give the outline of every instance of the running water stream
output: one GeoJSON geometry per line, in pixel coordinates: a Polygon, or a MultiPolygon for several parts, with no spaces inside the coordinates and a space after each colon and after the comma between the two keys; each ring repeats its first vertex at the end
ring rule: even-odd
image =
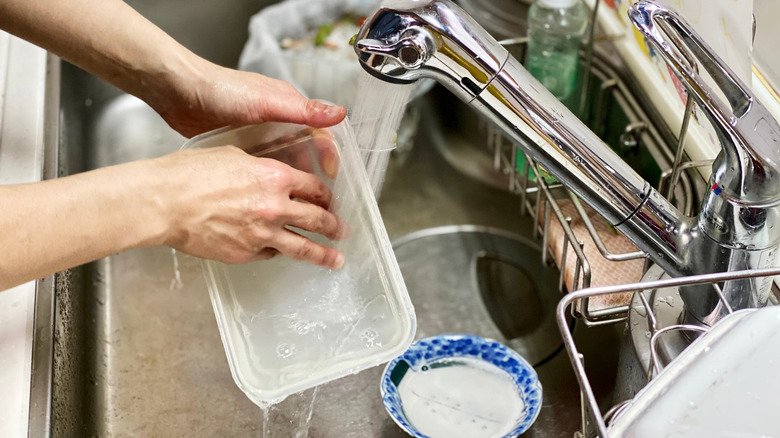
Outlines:
{"type": "Polygon", "coordinates": [[[260,407],[263,414],[262,433],[263,438],[285,437],[296,438],[305,438],[309,436],[309,427],[320,386],[290,396],[283,401],[276,404],[262,405],[260,407]]]}
{"type": "Polygon", "coordinates": [[[183,287],[183,283],[181,277],[181,273],[179,267],[179,261],[176,249],[171,248],[172,255],[173,259],[173,263],[174,277],[171,282],[169,288],[170,291],[177,290],[181,290],[183,287]]]}
{"type": "Polygon", "coordinates": [[[350,118],[374,194],[378,197],[388,165],[391,151],[396,147],[398,129],[402,121],[409,98],[415,86],[413,84],[405,85],[392,84],[378,79],[361,70],[355,101],[350,112],[350,118]]]}

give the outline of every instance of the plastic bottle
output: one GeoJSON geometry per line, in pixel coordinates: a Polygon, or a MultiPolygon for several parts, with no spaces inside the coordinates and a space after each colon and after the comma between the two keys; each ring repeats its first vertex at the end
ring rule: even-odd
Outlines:
{"type": "Polygon", "coordinates": [[[588,12],[582,0],[535,0],[528,12],[528,42],[526,64],[527,70],[561,101],[565,103],[571,98],[577,88],[579,68],[579,48],[588,23],[588,12]]]}

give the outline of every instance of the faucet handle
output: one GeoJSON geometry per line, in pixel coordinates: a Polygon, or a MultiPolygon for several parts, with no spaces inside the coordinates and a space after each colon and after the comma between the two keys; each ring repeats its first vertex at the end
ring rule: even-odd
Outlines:
{"type": "Polygon", "coordinates": [[[423,31],[418,30],[410,36],[406,36],[393,43],[389,44],[375,39],[364,39],[356,42],[356,47],[360,52],[377,55],[394,60],[403,67],[409,69],[414,69],[420,67],[427,59],[432,51],[429,47],[432,44],[429,42],[430,37],[426,38],[427,34],[423,31]]]}
{"type": "Polygon", "coordinates": [[[749,109],[752,100],[749,90],[729,67],[691,27],[679,14],[657,2],[641,1],[633,5],[628,12],[629,17],[634,24],[662,54],[678,75],[682,76],[690,92],[704,101],[712,101],[723,115],[739,117],[749,109]],[[725,108],[719,100],[716,101],[710,88],[699,75],[697,58],[729,102],[730,108],[725,108]]]}
{"type": "Polygon", "coordinates": [[[757,206],[780,202],[780,125],[731,69],[691,27],[680,15],[656,1],[640,1],[629,8],[629,17],[633,23],[662,55],[685,86],[689,95],[695,98],[717,130],[723,151],[723,160],[718,160],[719,167],[713,170],[713,182],[723,188],[723,196],[729,197],[744,205],[753,204],[757,206]],[[708,73],[725,98],[725,103],[699,75],[699,64],[708,73]]]}

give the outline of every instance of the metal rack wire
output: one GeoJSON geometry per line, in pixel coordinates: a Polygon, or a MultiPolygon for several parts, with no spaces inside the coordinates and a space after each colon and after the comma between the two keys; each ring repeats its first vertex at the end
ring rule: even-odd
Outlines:
{"type": "MultiPolygon", "coordinates": [[[[584,289],[568,294],[560,301],[556,311],[556,319],[569,357],[579,383],[583,401],[583,430],[579,433],[583,436],[591,436],[595,433],[602,438],[608,437],[608,422],[630,406],[631,400],[621,402],[602,414],[586,372],[584,364],[584,355],[579,352],[569,327],[568,316],[571,308],[575,302],[598,296],[629,292],[637,293],[640,297],[651,329],[650,346],[652,367],[648,377],[648,382],[653,376],[652,371],[659,372],[661,367],[655,352],[658,339],[667,332],[680,330],[706,332],[702,327],[679,324],[659,328],[656,323],[653,308],[645,295],[649,291],[663,288],[707,284],[715,286],[719,283],[732,280],[774,276],[780,275],[780,268],[728,272],[642,282],[623,285],[584,289]]],[[[730,314],[732,311],[723,297],[719,297],[730,314]]]]}

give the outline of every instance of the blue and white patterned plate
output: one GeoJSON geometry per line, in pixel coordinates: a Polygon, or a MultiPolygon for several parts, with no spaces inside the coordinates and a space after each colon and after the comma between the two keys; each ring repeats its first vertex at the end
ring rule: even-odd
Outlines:
{"type": "Polygon", "coordinates": [[[522,358],[518,353],[495,341],[471,335],[440,335],[419,340],[412,344],[406,352],[386,365],[380,386],[384,405],[392,418],[402,429],[414,437],[430,438],[418,430],[409,420],[409,415],[405,412],[399,387],[402,381],[412,373],[416,374],[415,379],[431,368],[445,367],[465,361],[490,364],[507,373],[507,383],[514,382],[519,397],[523,405],[512,419],[510,432],[504,437],[515,437],[526,431],[539,415],[542,399],[542,389],[536,373],[531,365],[522,358]]]}

